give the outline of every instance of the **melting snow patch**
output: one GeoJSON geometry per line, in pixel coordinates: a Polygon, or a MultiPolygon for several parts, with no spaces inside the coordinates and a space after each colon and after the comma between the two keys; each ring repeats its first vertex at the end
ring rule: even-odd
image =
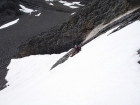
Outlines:
{"type": "Polygon", "coordinates": [[[37,15],[34,16],[40,16],[42,14],[40,13],[37,14],[37,15]]]}
{"type": "Polygon", "coordinates": [[[49,5],[55,5],[53,3],[49,3],[49,5]]]}
{"type": "Polygon", "coordinates": [[[72,15],[76,14],[74,13],[76,12],[72,13],[70,14],[72,15]]]}
{"type": "Polygon", "coordinates": [[[31,14],[32,12],[36,12],[38,10],[35,10],[27,8],[24,6],[20,4],[19,6],[23,9],[20,9],[20,11],[31,14]]]}
{"type": "Polygon", "coordinates": [[[81,4],[80,3],[80,2],[73,2],[71,3],[81,6],[85,6],[81,4]]]}
{"type": "Polygon", "coordinates": [[[74,9],[75,8],[79,8],[79,6],[83,6],[85,5],[81,5],[80,2],[70,2],[72,3],[65,1],[58,1],[64,5],[74,9]],[[80,5],[78,6],[73,6],[75,5],[80,5]]]}
{"type": "Polygon", "coordinates": [[[5,24],[1,26],[0,25],[0,29],[2,29],[10,26],[16,24],[19,20],[19,18],[15,20],[5,24]]]}

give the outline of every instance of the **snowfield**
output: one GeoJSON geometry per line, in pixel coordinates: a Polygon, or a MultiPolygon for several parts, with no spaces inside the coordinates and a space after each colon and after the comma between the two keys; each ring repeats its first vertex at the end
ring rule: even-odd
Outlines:
{"type": "Polygon", "coordinates": [[[50,71],[51,66],[60,58],[66,53],[51,55],[43,55],[31,56],[20,59],[13,59],[8,67],[9,71],[6,78],[8,81],[7,85],[10,85],[5,89],[0,92],[0,104],[3,105],[140,105],[140,65],[137,63],[140,59],[140,58],[137,52],[140,48],[140,33],[139,29],[140,25],[140,21],[137,21],[112,34],[108,35],[112,30],[98,37],[94,40],[83,47],[81,52],[73,57],[69,58],[67,61],[50,71]]]}

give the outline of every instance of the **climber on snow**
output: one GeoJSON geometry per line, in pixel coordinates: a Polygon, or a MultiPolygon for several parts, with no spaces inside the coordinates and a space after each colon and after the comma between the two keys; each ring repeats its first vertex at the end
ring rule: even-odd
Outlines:
{"type": "Polygon", "coordinates": [[[81,51],[81,46],[77,45],[75,45],[74,50],[72,53],[71,57],[72,57],[80,51],[81,51]]]}

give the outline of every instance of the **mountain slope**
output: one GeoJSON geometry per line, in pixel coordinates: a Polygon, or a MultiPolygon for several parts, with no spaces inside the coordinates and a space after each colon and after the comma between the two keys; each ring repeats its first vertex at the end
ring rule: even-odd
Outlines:
{"type": "MultiPolygon", "coordinates": [[[[20,17],[18,23],[7,28],[0,30],[1,37],[0,40],[0,46],[1,50],[0,55],[0,88],[3,88],[3,86],[6,82],[4,78],[6,75],[8,69],[6,68],[12,58],[18,58],[27,56],[31,55],[44,54],[50,54],[59,53],[70,50],[76,44],[80,44],[86,40],[85,44],[91,40],[97,37],[108,30],[120,24],[120,27],[116,30],[118,30],[134,21],[138,20],[140,16],[140,7],[139,9],[140,4],[139,0],[94,0],[88,4],[84,7],[79,9],[78,11],[70,7],[78,6],[79,4],[70,3],[60,1],[50,2],[42,0],[8,0],[6,1],[2,0],[2,2],[7,2],[0,5],[0,8],[3,7],[2,15],[10,17],[15,16],[15,12],[11,15],[11,10],[9,13],[9,7],[12,11],[16,11],[16,17],[19,17],[20,17]],[[24,13],[21,9],[21,4],[27,8],[32,8],[34,12],[30,13],[24,13]],[[74,15],[70,16],[73,11],[77,11],[74,15]],[[21,13],[20,16],[17,15],[17,11],[21,13]],[[11,6],[6,6],[9,1],[11,6]],[[88,33],[95,33],[91,35],[88,33]],[[13,6],[16,7],[17,8],[13,8],[13,6]],[[56,7],[53,6],[56,5],[56,7]]],[[[85,2],[87,0],[81,0],[85,2]]],[[[69,0],[67,1],[73,1],[69,0]]],[[[73,0],[76,1],[78,0],[73,0]]]]}
{"type": "Polygon", "coordinates": [[[140,21],[137,21],[114,33],[110,34],[113,30],[111,30],[104,34],[98,37],[83,47],[81,52],[72,58],[71,58],[66,62],[50,71],[49,70],[54,63],[61,57],[66,53],[55,55],[44,55],[32,56],[19,59],[13,59],[11,63],[8,67],[10,69],[6,78],[9,82],[7,83],[8,87],[0,92],[0,96],[1,104],[4,105],[47,105],[93,105],[93,104],[100,105],[104,105],[102,104],[109,105],[140,105],[140,70],[139,72],[140,67],[138,63],[140,58],[137,52],[140,48],[139,46],[140,44],[140,33],[139,29],[140,25],[140,21]]]}
{"type": "MultiPolygon", "coordinates": [[[[1,48],[0,55],[0,90],[2,89],[6,82],[5,77],[7,73],[8,70],[7,67],[9,65],[10,61],[13,57],[17,51],[19,46],[24,42],[27,41],[27,40],[45,32],[51,28],[61,23],[66,20],[70,15],[71,17],[71,13],[76,12],[78,8],[70,8],[69,6],[65,6],[61,3],[57,1],[57,3],[55,0],[55,5],[50,5],[45,2],[45,0],[1,0],[0,2],[0,50],[1,48]],[[2,27],[6,25],[10,22],[13,21],[17,21],[15,20],[19,19],[17,23],[13,25],[11,25],[5,28],[1,28],[2,27]]],[[[84,7],[79,5],[78,7],[84,7]]]]}

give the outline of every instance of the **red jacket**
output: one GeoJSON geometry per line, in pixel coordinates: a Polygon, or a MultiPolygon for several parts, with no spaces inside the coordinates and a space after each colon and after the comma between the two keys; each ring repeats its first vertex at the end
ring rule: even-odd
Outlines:
{"type": "Polygon", "coordinates": [[[80,46],[76,46],[75,49],[76,52],[78,52],[82,49],[81,48],[80,46]]]}

